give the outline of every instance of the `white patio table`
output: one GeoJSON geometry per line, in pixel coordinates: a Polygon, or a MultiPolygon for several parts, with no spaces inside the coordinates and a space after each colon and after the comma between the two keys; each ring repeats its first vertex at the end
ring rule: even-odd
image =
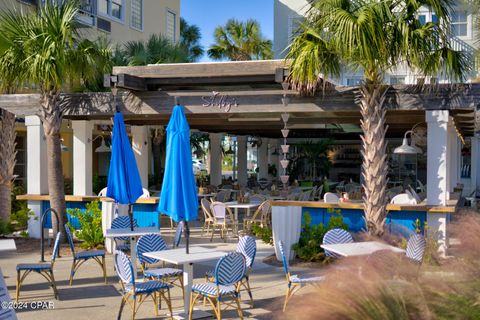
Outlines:
{"type": "Polygon", "coordinates": [[[4,240],[0,240],[0,251],[15,251],[16,249],[16,247],[14,239],[2,239],[4,240]]]}
{"type": "Polygon", "coordinates": [[[130,237],[130,252],[135,279],[137,276],[136,240],[137,238],[143,235],[152,234],[157,234],[161,231],[155,227],[136,227],[133,231],[129,228],[106,229],[105,236],[107,238],[126,237],[130,237]]]}
{"type": "Polygon", "coordinates": [[[336,244],[323,244],[320,246],[324,249],[345,257],[369,255],[377,251],[383,250],[387,250],[398,253],[402,253],[406,251],[404,250],[381,242],[375,241],[368,241],[364,242],[359,242],[336,244]]]}
{"type": "MultiPolygon", "coordinates": [[[[163,261],[177,265],[183,265],[184,296],[184,307],[183,312],[178,312],[174,313],[174,318],[179,319],[188,319],[189,313],[190,295],[191,295],[193,275],[193,264],[196,263],[219,259],[228,253],[221,251],[219,251],[213,248],[198,246],[189,246],[189,254],[186,253],[186,249],[182,248],[167,250],[152,252],[147,252],[143,254],[144,256],[163,261]]],[[[205,318],[206,317],[211,317],[211,314],[200,310],[194,310],[193,319],[205,318]]]]}
{"type": "Polygon", "coordinates": [[[259,202],[242,203],[238,203],[238,201],[232,201],[230,202],[225,202],[225,206],[226,204],[229,208],[233,208],[234,210],[234,217],[237,222],[238,222],[238,210],[239,208],[246,209],[246,215],[249,216],[250,216],[250,209],[259,207],[261,203],[259,202]]]}

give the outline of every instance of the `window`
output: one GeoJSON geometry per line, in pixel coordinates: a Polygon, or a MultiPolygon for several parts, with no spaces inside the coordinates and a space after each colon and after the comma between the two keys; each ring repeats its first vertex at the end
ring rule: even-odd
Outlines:
{"type": "Polygon", "coordinates": [[[423,25],[427,22],[426,19],[426,15],[418,15],[418,21],[419,21],[421,25],[423,25]]]}
{"type": "Polygon", "coordinates": [[[143,0],[131,0],[131,27],[139,30],[143,30],[143,0]]]}
{"type": "Polygon", "coordinates": [[[361,85],[362,79],[361,77],[353,77],[351,78],[347,78],[347,86],[357,86],[361,85]]]}
{"type": "Polygon", "coordinates": [[[467,24],[468,26],[467,16],[468,16],[466,11],[454,11],[451,16],[451,21],[452,35],[461,37],[463,36],[467,36],[467,24]]]}
{"type": "Polygon", "coordinates": [[[391,76],[390,79],[390,85],[396,85],[405,84],[405,77],[403,76],[391,76]]]}
{"type": "Polygon", "coordinates": [[[123,14],[124,8],[124,0],[99,0],[98,5],[98,12],[103,15],[111,17],[119,20],[123,20],[124,18],[124,12],[123,14]]]}
{"type": "Polygon", "coordinates": [[[176,40],[176,36],[175,38],[176,32],[176,13],[170,10],[167,10],[166,17],[166,37],[173,42],[177,41],[176,40]]]}
{"type": "Polygon", "coordinates": [[[304,18],[300,16],[298,17],[290,17],[288,23],[288,34],[290,39],[292,39],[299,35],[299,30],[304,20],[304,18]]]}

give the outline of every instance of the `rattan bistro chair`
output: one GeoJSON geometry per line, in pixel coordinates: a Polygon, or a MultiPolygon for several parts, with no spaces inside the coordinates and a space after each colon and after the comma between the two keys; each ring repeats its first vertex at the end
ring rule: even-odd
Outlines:
{"type": "Polygon", "coordinates": [[[323,276],[305,277],[301,277],[298,275],[291,275],[289,267],[288,261],[284,253],[283,242],[279,240],[278,247],[280,251],[282,259],[284,270],[286,277],[288,285],[285,299],[283,309],[285,311],[288,302],[295,292],[296,292],[306,285],[317,285],[322,282],[326,278],[323,276]]]}
{"type": "MultiPolygon", "coordinates": [[[[332,244],[353,243],[354,241],[352,235],[347,231],[343,229],[339,228],[335,228],[330,230],[324,235],[322,243],[325,244],[332,244]]],[[[325,255],[328,257],[336,258],[340,257],[336,253],[325,250],[325,255]]]]}
{"type": "Polygon", "coordinates": [[[246,233],[251,232],[252,226],[253,224],[259,225],[262,227],[268,226],[269,216],[271,213],[271,201],[267,200],[260,204],[260,205],[255,212],[251,218],[249,218],[245,217],[243,223],[243,229],[245,235],[246,233]]]}
{"type": "Polygon", "coordinates": [[[59,250],[59,244],[61,235],[58,231],[54,245],[51,261],[50,263],[42,263],[22,264],[18,264],[16,267],[17,272],[16,291],[16,302],[18,302],[20,295],[21,286],[26,277],[32,272],[36,272],[45,278],[52,287],[54,294],[55,298],[58,299],[58,293],[53,272],[53,268],[55,261],[57,255],[59,250]]]}
{"type": "Polygon", "coordinates": [[[116,250],[114,258],[115,269],[120,280],[122,299],[118,316],[118,319],[120,319],[123,308],[127,302],[132,310],[132,319],[135,319],[135,316],[139,308],[149,295],[152,297],[155,307],[155,315],[158,316],[158,310],[161,296],[165,300],[169,309],[171,319],[173,319],[170,295],[170,291],[171,285],[158,280],[153,280],[141,282],[136,282],[134,277],[132,264],[128,256],[121,251],[116,250]]]}
{"type": "Polygon", "coordinates": [[[98,263],[102,269],[105,283],[107,283],[106,269],[105,256],[105,250],[90,250],[86,251],[76,252],[74,247],[73,238],[68,225],[65,223],[65,229],[70,247],[71,248],[73,260],[70,275],[70,287],[72,284],[74,275],[78,270],[83,263],[91,259],[92,259],[98,263]]]}
{"type": "Polygon", "coordinates": [[[210,229],[214,221],[214,219],[211,212],[211,208],[210,206],[211,202],[205,198],[201,198],[201,206],[204,216],[204,223],[202,228],[201,235],[203,235],[206,227],[207,230],[207,235],[210,231],[210,229]]]}
{"type": "MultiPolygon", "coordinates": [[[[123,229],[130,228],[130,217],[128,216],[118,216],[112,220],[111,227],[111,229],[123,229]]],[[[130,240],[128,236],[123,236],[125,237],[114,237],[115,246],[116,250],[127,251],[127,253],[130,249],[130,245],[129,242],[130,240]],[[123,241],[123,243],[119,243],[118,241],[123,241]]],[[[137,229],[138,225],[136,219],[133,219],[133,227],[137,229]]]]}
{"type": "Polygon", "coordinates": [[[243,315],[240,303],[239,291],[240,283],[245,274],[246,269],[245,258],[243,254],[238,252],[231,252],[219,260],[216,266],[214,274],[215,281],[196,284],[192,286],[192,291],[190,303],[189,319],[192,319],[193,308],[196,301],[201,297],[206,298],[211,304],[217,319],[221,320],[221,304],[222,302],[228,306],[236,307],[240,319],[243,319],[243,315]],[[226,299],[231,298],[237,304],[234,306],[233,302],[227,303],[226,299]]]}
{"type": "MultiPolygon", "coordinates": [[[[242,286],[246,289],[250,299],[252,308],[254,303],[249,281],[249,278],[255,258],[257,249],[255,237],[251,236],[244,236],[239,238],[239,241],[236,248],[236,252],[242,253],[245,258],[246,267],[246,271],[244,276],[239,284],[239,291],[242,286]]],[[[206,280],[213,282],[215,281],[214,274],[214,270],[206,271],[206,280]]]]}
{"type": "Polygon", "coordinates": [[[183,279],[183,270],[181,269],[164,267],[162,268],[148,268],[150,265],[158,263],[160,260],[144,256],[143,253],[148,252],[168,250],[167,245],[164,239],[159,234],[149,234],[140,237],[136,245],[137,257],[141,264],[144,276],[145,278],[157,279],[181,288],[183,294],[184,294],[183,279]]]}
{"type": "Polygon", "coordinates": [[[225,240],[229,230],[232,230],[232,234],[237,228],[237,223],[234,219],[234,216],[231,210],[225,203],[219,202],[214,202],[210,205],[214,221],[212,225],[213,229],[210,241],[212,241],[216,230],[220,228],[220,234],[221,238],[225,240]]]}

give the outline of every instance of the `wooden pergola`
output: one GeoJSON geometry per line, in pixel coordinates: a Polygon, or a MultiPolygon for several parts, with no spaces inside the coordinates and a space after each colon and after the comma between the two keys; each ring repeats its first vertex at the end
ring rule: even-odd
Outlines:
{"type": "MultiPolygon", "coordinates": [[[[209,132],[222,132],[238,135],[261,135],[267,137],[280,137],[280,130],[283,126],[281,114],[286,112],[290,114],[289,126],[292,130],[290,137],[323,137],[328,135],[340,138],[358,138],[360,118],[359,109],[355,102],[356,88],[328,85],[327,91],[319,90],[315,97],[301,97],[296,91],[282,89],[282,84],[288,76],[288,67],[283,60],[149,65],[138,67],[114,67],[112,75],[105,76],[105,85],[118,88],[116,102],[125,115],[126,122],[133,125],[165,125],[168,121],[173,105],[177,99],[184,106],[191,129],[209,132]],[[287,105],[281,102],[285,94],[290,99],[287,105]]],[[[387,94],[386,105],[387,110],[388,137],[400,137],[416,123],[425,122],[425,110],[449,110],[459,132],[464,136],[471,136],[476,130],[476,110],[480,100],[480,83],[459,85],[441,85],[425,88],[405,85],[390,87],[387,94]]],[[[77,120],[93,120],[110,119],[115,109],[112,93],[85,93],[81,94],[66,94],[62,96],[66,119],[77,120]]],[[[19,116],[38,114],[40,99],[39,94],[0,95],[0,107],[10,111],[19,116]]]]}

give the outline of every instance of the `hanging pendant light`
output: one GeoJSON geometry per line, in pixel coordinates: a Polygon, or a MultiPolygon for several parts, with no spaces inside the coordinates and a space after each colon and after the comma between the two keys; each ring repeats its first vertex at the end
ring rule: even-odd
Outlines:
{"type": "Polygon", "coordinates": [[[103,136],[101,136],[101,145],[95,149],[95,152],[98,153],[106,153],[111,152],[111,148],[108,146],[106,144],[103,136]]]}
{"type": "Polygon", "coordinates": [[[405,133],[402,143],[402,145],[394,149],[393,153],[398,154],[415,154],[422,153],[421,149],[415,146],[413,141],[412,140],[413,145],[411,145],[408,143],[407,134],[412,133],[412,131],[410,130],[405,133]],[[419,151],[420,149],[420,153],[419,151]]]}

